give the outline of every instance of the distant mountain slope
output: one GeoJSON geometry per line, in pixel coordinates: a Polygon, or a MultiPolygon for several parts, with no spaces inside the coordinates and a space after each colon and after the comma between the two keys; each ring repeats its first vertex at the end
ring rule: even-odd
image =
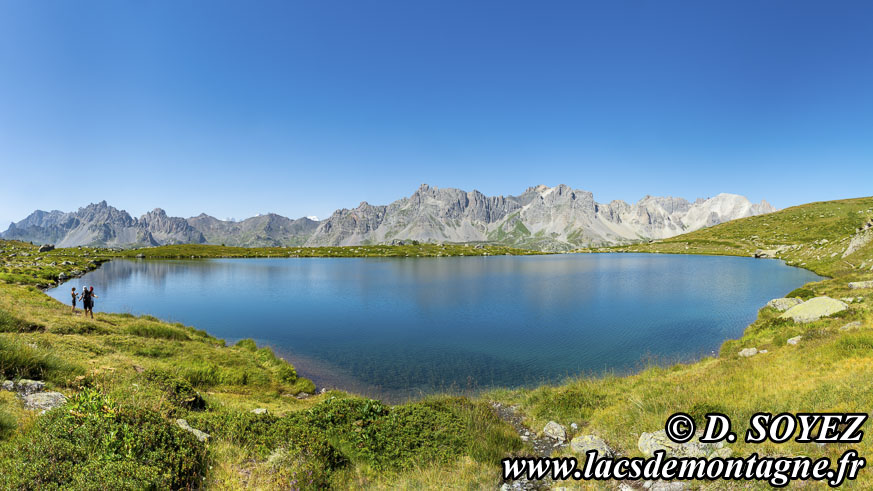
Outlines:
{"type": "Polygon", "coordinates": [[[205,214],[187,219],[188,223],[203,234],[208,244],[223,244],[228,246],[255,247],[301,246],[318,226],[318,222],[305,217],[294,220],[275,214],[260,215],[238,222],[220,220],[205,214]]]}
{"type": "Polygon", "coordinates": [[[374,206],[364,202],[356,208],[338,210],[328,219],[320,222],[307,218],[291,219],[274,214],[261,215],[238,222],[220,220],[205,214],[186,219],[167,216],[163,210],[156,209],[138,218],[101,202],[69,213],[36,211],[22,221],[12,224],[0,237],[40,243],[54,243],[62,247],[89,245],[116,247],[136,247],[186,243],[224,244],[230,246],[326,246],[389,243],[399,240],[414,240],[436,242],[489,242],[511,246],[547,250],[565,250],[577,247],[619,244],[665,238],[735,219],[775,211],[768,203],[753,204],[740,195],[725,194],[692,203],[680,198],[647,196],[634,205],[619,201],[602,204],[595,202],[592,192],[573,189],[565,185],[531,187],[519,196],[486,196],[479,192],[423,185],[411,195],[387,205],[374,206]]]}
{"type": "Polygon", "coordinates": [[[60,247],[69,247],[81,245],[95,245],[112,247],[152,246],[166,244],[191,243],[204,243],[205,239],[201,233],[189,225],[184,219],[167,216],[163,210],[157,208],[138,219],[133,218],[125,211],[116,209],[103,201],[68,213],[57,211],[46,212],[38,210],[20,222],[11,224],[8,230],[0,235],[6,239],[14,239],[39,243],[54,243],[60,247]]]}
{"type": "Polygon", "coordinates": [[[339,210],[322,222],[307,242],[307,246],[383,243],[399,240],[462,242],[487,241],[522,247],[555,250],[567,249],[584,245],[605,245],[668,237],[738,218],[772,212],[774,208],[767,203],[752,204],[743,196],[725,194],[692,203],[680,198],[645,197],[633,206],[620,200],[605,204],[595,203],[592,193],[562,185],[550,188],[542,185],[530,188],[520,195],[488,197],[477,191],[468,192],[450,188],[443,189],[422,185],[413,195],[383,206],[374,206],[364,202],[356,208],[339,210]]]}

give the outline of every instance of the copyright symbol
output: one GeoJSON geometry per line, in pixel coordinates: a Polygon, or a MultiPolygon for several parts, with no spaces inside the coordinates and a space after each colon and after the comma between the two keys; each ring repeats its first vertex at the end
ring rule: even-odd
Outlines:
{"type": "Polygon", "coordinates": [[[665,428],[666,436],[676,443],[684,443],[690,440],[696,432],[695,424],[692,418],[687,413],[677,413],[670,416],[665,423],[665,428]]]}

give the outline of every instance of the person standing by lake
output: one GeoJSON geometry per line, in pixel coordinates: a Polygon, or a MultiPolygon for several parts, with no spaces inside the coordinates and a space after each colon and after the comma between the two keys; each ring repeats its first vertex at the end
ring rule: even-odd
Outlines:
{"type": "Polygon", "coordinates": [[[75,314],[76,312],[77,295],[75,287],[72,287],[71,296],[72,294],[72,313],[75,314]]]}
{"type": "Polygon", "coordinates": [[[83,290],[82,296],[83,306],[86,317],[89,313],[93,320],[93,309],[94,301],[93,299],[98,297],[94,293],[93,285],[90,288],[86,287],[83,290]]]}

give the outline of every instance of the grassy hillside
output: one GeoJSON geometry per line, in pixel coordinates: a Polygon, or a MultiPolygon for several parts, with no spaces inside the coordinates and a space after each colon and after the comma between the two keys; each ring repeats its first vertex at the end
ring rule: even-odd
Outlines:
{"type": "MultiPolygon", "coordinates": [[[[422,246],[300,249],[284,248],[254,250],[195,246],[171,246],[138,251],[62,250],[40,254],[29,244],[0,242],[0,373],[7,378],[36,377],[71,398],[68,405],[41,416],[22,407],[20,399],[0,390],[0,487],[87,487],[99,482],[111,487],[193,487],[203,484],[208,488],[437,487],[477,488],[497,485],[501,456],[534,451],[489,410],[493,400],[516,407],[529,427],[538,431],[551,419],[565,425],[572,435],[597,434],[622,455],[641,455],[636,445],[641,433],[661,429],[668,415],[682,410],[699,419],[707,412],[722,412],[731,417],[739,434],[753,412],[868,412],[873,405],[873,289],[849,289],[848,282],[873,279],[873,241],[864,243],[866,225],[873,216],[873,198],[808,204],[763,216],[734,221],[672,239],[597,251],[753,255],[760,250],[829,277],[786,294],[805,299],[821,295],[853,298],[847,311],[805,325],[778,318],[779,312],[765,306],[740,339],[726,341],[717,355],[692,364],[650,368],[633,376],[572,379],[558,385],[528,389],[491,391],[474,400],[444,396],[392,407],[338,392],[299,399],[292,394],[312,391],[311,382],[298,378],[291,366],[247,340],[233,347],[196,329],[151,318],[98,313],[93,321],[69,314],[69,308],[42,294],[36,286],[52,284],[60,274],[75,275],[116,256],[209,257],[316,255],[419,255],[497,253],[504,249],[463,246],[422,246]],[[204,444],[176,425],[178,417],[212,436],[204,444]],[[746,359],[737,355],[741,349],[751,347],[768,351],[746,359]],[[785,341],[802,335],[796,346],[785,341]],[[266,414],[253,414],[255,408],[267,408],[266,414]]],[[[848,445],[781,444],[749,445],[739,442],[730,445],[734,455],[794,455],[839,457],[848,445]]],[[[849,488],[868,489],[873,483],[868,469],[849,488]]],[[[864,458],[872,453],[869,438],[855,446],[864,458]]],[[[603,487],[607,484],[565,482],[566,487],[603,487]]],[[[706,483],[705,489],[736,487],[734,483],[706,483]]]]}

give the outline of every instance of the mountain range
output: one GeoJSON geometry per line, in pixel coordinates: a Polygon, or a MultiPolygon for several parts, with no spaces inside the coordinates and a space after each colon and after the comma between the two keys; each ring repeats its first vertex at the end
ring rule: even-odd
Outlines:
{"type": "Polygon", "coordinates": [[[237,221],[221,220],[205,214],[190,218],[170,217],[160,207],[137,218],[102,201],[71,212],[37,210],[26,218],[10,225],[0,238],[55,244],[59,247],[86,245],[110,247],[142,247],[184,243],[220,244],[248,247],[271,246],[330,246],[393,243],[414,240],[425,242],[485,242],[544,250],[565,250],[582,246],[599,246],[666,238],[738,218],[768,213],[776,210],[764,200],[756,205],[741,195],[723,194],[690,202],[682,198],[646,196],[634,205],[618,200],[603,204],[595,202],[592,193],[564,185],[531,187],[518,196],[486,196],[479,192],[423,185],[411,195],[387,205],[371,205],[365,202],[353,209],[339,209],[322,222],[306,218],[291,219],[271,213],[237,221]]]}

